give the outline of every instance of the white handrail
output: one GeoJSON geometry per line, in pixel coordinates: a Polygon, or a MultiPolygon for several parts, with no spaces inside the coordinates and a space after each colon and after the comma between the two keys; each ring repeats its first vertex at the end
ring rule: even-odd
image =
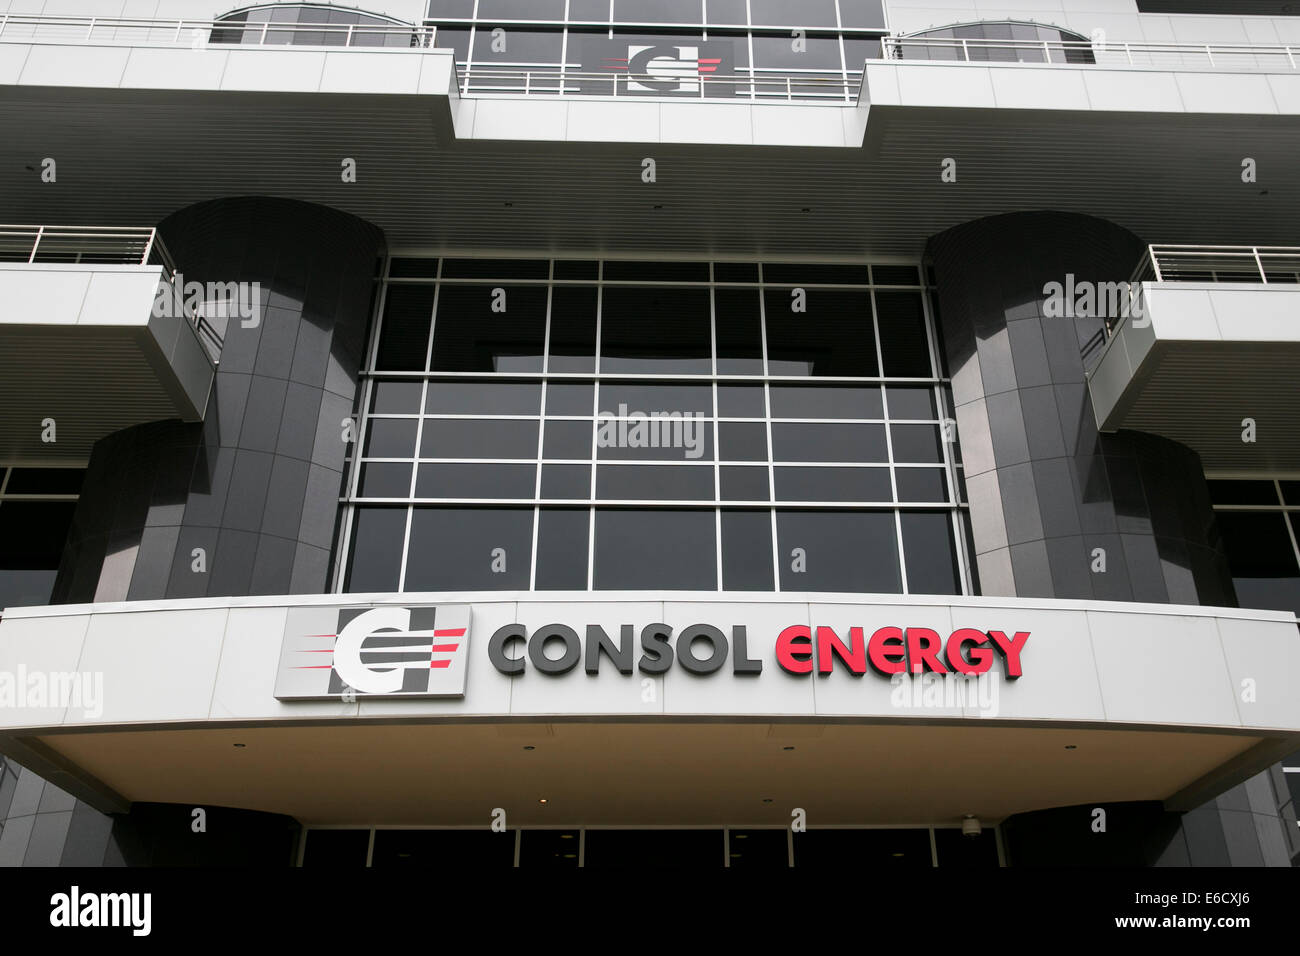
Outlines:
{"type": "Polygon", "coordinates": [[[0,13],[0,41],[15,42],[106,42],[124,45],[156,44],[165,45],[189,44],[181,37],[187,30],[208,31],[210,42],[258,46],[275,46],[290,43],[295,35],[313,35],[313,39],[325,36],[327,41],[315,45],[427,49],[432,47],[436,28],[395,23],[275,23],[275,31],[270,31],[271,22],[139,18],[69,17],[0,13]],[[385,42],[391,37],[398,41],[390,45],[385,42]],[[329,38],[337,38],[340,42],[328,42],[329,38]],[[219,39],[210,40],[214,32],[219,39]]]}

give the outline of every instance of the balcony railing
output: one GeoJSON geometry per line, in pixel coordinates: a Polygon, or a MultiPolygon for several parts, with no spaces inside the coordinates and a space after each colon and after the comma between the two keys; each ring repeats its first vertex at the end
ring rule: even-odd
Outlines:
{"type": "MultiPolygon", "coordinates": [[[[175,283],[184,281],[156,228],[129,228],[86,226],[46,226],[0,225],[0,262],[38,264],[154,265],[163,269],[168,282],[175,283]]],[[[215,360],[224,345],[223,336],[202,313],[202,309],[191,308],[182,288],[177,290],[176,300],[215,360]]]]}
{"type": "Polygon", "coordinates": [[[1112,66],[1137,66],[1170,69],[1229,69],[1275,71],[1294,71],[1300,61],[1300,47],[1286,45],[1213,43],[1209,44],[1141,43],[1080,40],[1036,40],[899,37],[885,37],[882,44],[885,58],[897,60],[978,62],[1014,62],[1112,66]]]}
{"type": "Polygon", "coordinates": [[[13,42],[100,43],[127,45],[200,46],[204,45],[279,46],[286,45],[430,49],[434,46],[435,28],[409,25],[252,22],[132,18],[60,17],[34,15],[0,14],[0,40],[13,42]]]}
{"type": "Polygon", "coordinates": [[[84,263],[130,265],[158,265],[167,269],[169,275],[176,273],[176,267],[156,229],[83,226],[44,226],[0,225],[0,262],[53,263],[84,263]]]}
{"type": "Polygon", "coordinates": [[[1134,273],[1131,282],[1223,282],[1300,284],[1300,247],[1265,246],[1156,245],[1147,248],[1134,273]]]}
{"type": "Polygon", "coordinates": [[[746,70],[727,75],[701,74],[636,74],[521,67],[467,67],[462,65],[457,68],[461,95],[472,96],[496,95],[505,96],[592,96],[637,99],[660,97],[671,99],[772,100],[776,101],[823,100],[845,103],[856,102],[861,85],[861,71],[836,72],[818,71],[746,70]]]}

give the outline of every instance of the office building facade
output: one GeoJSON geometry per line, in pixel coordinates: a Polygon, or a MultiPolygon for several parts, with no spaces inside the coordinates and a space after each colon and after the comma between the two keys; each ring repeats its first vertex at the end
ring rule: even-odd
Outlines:
{"type": "Polygon", "coordinates": [[[191,0],[0,0],[0,108],[5,130],[0,272],[0,865],[918,866],[1293,866],[1300,857],[1300,445],[1296,148],[1300,141],[1300,19],[1279,3],[1042,0],[1007,11],[980,0],[371,0],[364,7],[274,2],[221,11],[191,0]]]}

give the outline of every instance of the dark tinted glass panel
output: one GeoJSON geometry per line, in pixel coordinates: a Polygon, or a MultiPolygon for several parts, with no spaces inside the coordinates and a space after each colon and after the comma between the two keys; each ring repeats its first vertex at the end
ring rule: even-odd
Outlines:
{"type": "Polygon", "coordinates": [[[939,462],[943,460],[939,426],[919,424],[895,424],[890,426],[892,439],[894,460],[898,462],[939,462]]]}
{"type": "Polygon", "coordinates": [[[852,868],[856,870],[932,867],[932,856],[928,829],[810,829],[793,835],[794,863],[796,867],[852,868]]]}
{"type": "Polygon", "coordinates": [[[584,866],[591,867],[644,869],[669,867],[700,868],[722,867],[724,859],[723,831],[719,830],[606,830],[588,829],[585,834],[584,866]]]}
{"type": "Polygon", "coordinates": [[[874,377],[878,374],[869,296],[866,292],[833,291],[806,289],[806,312],[794,312],[791,307],[800,301],[791,295],[791,289],[769,289],[766,293],[766,323],[768,342],[769,373],[773,375],[848,376],[874,377]]]}
{"type": "Polygon", "coordinates": [[[892,502],[893,494],[888,467],[850,468],[777,467],[774,471],[777,499],[782,501],[873,502],[892,502]]]}
{"type": "Polygon", "coordinates": [[[792,3],[788,0],[751,0],[752,22],[757,25],[800,26],[835,26],[837,22],[835,0],[800,0],[796,3],[792,3]]]}
{"type": "Polygon", "coordinates": [[[665,414],[712,414],[712,388],[708,385],[649,384],[634,382],[607,381],[600,384],[600,416],[652,415],[657,412],[665,414]]]}
{"type": "Polygon", "coordinates": [[[871,269],[874,283],[880,285],[920,285],[920,280],[918,267],[910,265],[874,265],[871,269]]]}
{"type": "Polygon", "coordinates": [[[367,457],[383,458],[396,457],[415,457],[418,420],[413,418],[401,419],[371,418],[367,424],[365,453],[367,457]]]}
{"type": "Polygon", "coordinates": [[[53,569],[58,567],[76,503],[72,502],[33,502],[7,501],[0,504],[0,568],[22,570],[53,569]]]}
{"type": "Polygon", "coordinates": [[[872,593],[900,593],[901,588],[894,514],[886,512],[812,511],[777,511],[778,552],[782,589],[790,591],[842,591],[872,593]]]}
{"type": "Polygon", "coordinates": [[[603,464],[597,467],[597,498],[609,500],[713,500],[714,479],[712,466],[699,466],[609,465],[603,464]]]}
{"type": "Polygon", "coordinates": [[[764,389],[762,385],[718,385],[717,390],[717,411],[719,417],[754,418],[762,418],[766,417],[764,389]]]}
{"type": "Polygon", "coordinates": [[[957,594],[961,592],[950,513],[944,512],[916,512],[904,511],[900,514],[909,593],[944,594],[957,594]]]}
{"type": "Polygon", "coordinates": [[[587,558],[589,542],[589,511],[585,509],[541,509],[539,521],[537,549],[536,588],[540,590],[587,590],[587,558]]]}
{"type": "Polygon", "coordinates": [[[897,468],[895,472],[899,502],[947,502],[947,484],[943,470],[938,468],[897,468]]]}
{"type": "Polygon", "coordinates": [[[603,419],[596,423],[597,458],[604,460],[643,461],[709,461],[713,460],[712,425],[698,418],[677,418],[603,419]]]}
{"type": "Polygon", "coordinates": [[[437,463],[420,465],[416,485],[415,497],[466,499],[482,498],[501,499],[532,499],[535,495],[536,464],[511,464],[437,463]]]}
{"type": "MultiPolygon", "coordinates": [[[[486,259],[466,259],[444,258],[442,272],[442,278],[497,278],[546,279],[549,275],[549,264],[546,260],[486,259]]],[[[481,30],[478,37],[481,44],[485,35],[490,38],[490,31],[481,30]]],[[[515,31],[507,31],[507,39],[516,35],[515,31]]],[[[525,35],[520,31],[519,36],[525,35]]]]}
{"type": "Polygon", "coordinates": [[[519,20],[563,20],[565,13],[565,0],[479,0],[478,15],[480,19],[519,20]]]}
{"type": "Polygon", "coordinates": [[[719,459],[726,461],[767,461],[767,427],[765,423],[724,423],[719,424],[719,459]]]}
{"type": "Polygon", "coordinates": [[[421,457],[454,459],[471,458],[535,459],[537,455],[539,424],[537,420],[497,419],[426,419],[421,438],[421,457]]]}
{"type": "Polygon", "coordinates": [[[0,568],[0,610],[12,607],[42,606],[49,602],[58,573],[56,569],[45,569],[29,570],[0,568]]]}
{"type": "Polygon", "coordinates": [[[546,312],[546,288],[538,286],[510,286],[496,287],[488,285],[444,286],[440,288],[433,348],[433,366],[434,371],[541,372],[546,312]],[[493,305],[503,301],[493,290],[500,288],[504,293],[504,311],[494,311],[493,305]]]}
{"type": "MultiPolygon", "coordinates": [[[[503,32],[494,35],[495,25],[481,24],[476,32],[473,50],[473,56],[475,64],[512,66],[516,64],[539,65],[560,64],[564,41],[563,30],[528,29],[513,25],[498,27],[503,32]]],[[[474,277],[501,275],[506,273],[482,271],[474,272],[474,277]]],[[[519,272],[510,272],[511,277],[518,276],[519,272]]],[[[543,271],[542,278],[547,276],[543,271]]]]}
{"type": "Polygon", "coordinates": [[[427,13],[429,18],[434,19],[443,17],[461,19],[467,19],[473,16],[475,5],[475,0],[429,0],[427,13]]]}
{"type": "Polygon", "coordinates": [[[886,462],[888,458],[883,424],[789,423],[772,423],[773,458],[778,461],[819,462],[886,462]]]}
{"type": "Polygon", "coordinates": [[[901,377],[930,377],[932,373],[920,291],[894,290],[876,290],[875,295],[885,375],[901,377]]]}
{"type": "Polygon", "coordinates": [[[386,371],[422,371],[426,366],[429,331],[433,312],[434,290],[432,286],[390,286],[387,291],[375,368],[386,371]]]}
{"type": "Polygon", "coordinates": [[[596,321],[598,296],[596,287],[574,286],[556,286],[552,292],[549,370],[553,372],[591,372],[595,370],[596,321]]]}
{"type": "Polygon", "coordinates": [[[351,867],[362,868],[366,866],[370,837],[369,830],[360,829],[354,830],[313,829],[307,832],[303,858],[303,867],[351,867]]]}
{"type": "Polygon", "coordinates": [[[541,497],[549,499],[573,499],[588,500],[590,496],[590,465],[548,464],[543,466],[542,474],[541,497]]]}
{"type": "Polygon", "coordinates": [[[721,514],[723,572],[723,590],[773,591],[773,573],[771,531],[771,517],[769,511],[732,511],[724,510],[721,514]]]}
{"type": "Polygon", "coordinates": [[[377,381],[374,385],[371,407],[371,411],[376,414],[419,413],[424,387],[422,381],[377,381]]]}
{"type": "Polygon", "coordinates": [[[606,22],[610,21],[611,0],[569,0],[569,22],[583,22],[587,21],[606,22]]]}
{"type": "Polygon", "coordinates": [[[1233,480],[1210,480],[1208,484],[1212,501],[1216,504],[1257,505],[1279,505],[1280,503],[1273,481],[1233,480]]]}
{"type": "Polygon", "coordinates": [[[389,267],[389,276],[396,278],[436,278],[439,260],[435,258],[399,258],[391,259],[389,267]]]}
{"type": "Polygon", "coordinates": [[[783,829],[733,830],[729,834],[729,863],[732,868],[761,869],[785,868],[789,867],[789,847],[787,831],[783,829]]]}
{"type": "Polygon", "coordinates": [[[460,381],[434,381],[429,383],[425,409],[430,414],[479,415],[538,415],[541,404],[541,384],[532,382],[460,381]]]}
{"type": "Polygon", "coordinates": [[[703,282],[709,281],[709,267],[707,262],[651,262],[607,260],[604,265],[603,278],[608,281],[703,282]]]}
{"type": "Polygon", "coordinates": [[[864,70],[867,60],[882,59],[882,53],[880,39],[850,36],[845,36],[843,41],[845,64],[850,74],[864,70]]]}
{"type": "Polygon", "coordinates": [[[533,509],[481,508],[416,508],[413,512],[406,581],[406,591],[527,589],[529,584],[533,509]]]}
{"type": "Polygon", "coordinates": [[[823,284],[858,284],[865,285],[869,283],[869,268],[865,265],[832,265],[765,263],[763,267],[763,279],[768,284],[787,284],[800,287],[823,284]]]}
{"type": "Polygon", "coordinates": [[[890,418],[894,420],[907,419],[936,420],[933,389],[927,386],[887,386],[886,391],[890,418]]]}
{"type": "Polygon", "coordinates": [[[599,263],[594,260],[558,260],[553,263],[554,273],[554,278],[558,280],[596,280],[599,276],[599,263]]]}
{"type": "Polygon", "coordinates": [[[573,830],[567,831],[547,830],[526,830],[521,834],[520,855],[520,868],[557,869],[576,868],[579,863],[580,832],[573,830]]]}
{"type": "MultiPolygon", "coordinates": [[[[714,282],[751,282],[756,283],[758,279],[758,265],[754,263],[714,263],[714,282]]],[[[710,3],[710,19],[713,20],[712,11],[713,3],[710,3]]],[[[743,3],[741,1],[741,16],[744,17],[743,3]]]]}
{"type": "Polygon", "coordinates": [[[468,27],[456,26],[438,26],[436,37],[436,47],[453,50],[456,62],[460,64],[466,63],[468,58],[470,31],[468,27]]]}
{"type": "Polygon", "coordinates": [[[885,19],[882,0],[839,0],[841,23],[842,27],[876,29],[885,29],[885,19]]]}
{"type": "Polygon", "coordinates": [[[883,406],[879,388],[871,386],[795,386],[770,385],[772,418],[821,418],[878,419],[883,418],[883,406]]]}
{"type": "Polygon", "coordinates": [[[1280,481],[1283,498],[1288,505],[1300,505],[1300,481],[1280,481]]]}
{"type": "Polygon", "coordinates": [[[669,23],[694,24],[703,22],[702,0],[614,0],[614,19],[618,22],[645,23],[669,23]]]}
{"type": "Polygon", "coordinates": [[[1290,611],[1300,615],[1300,573],[1283,514],[1276,513],[1220,512],[1216,513],[1215,518],[1224,539],[1238,602],[1242,607],[1290,611]]]}
{"type": "Polygon", "coordinates": [[[545,424],[543,451],[544,457],[548,459],[574,459],[591,460],[593,445],[593,429],[591,421],[552,421],[548,420],[545,424]]]}
{"type": "Polygon", "coordinates": [[[561,383],[551,382],[547,384],[546,397],[546,415],[551,416],[563,416],[580,415],[590,417],[594,408],[595,386],[590,383],[561,383]]]}
{"type": "Polygon", "coordinates": [[[356,509],[350,548],[350,564],[346,590],[352,592],[392,592],[398,589],[401,560],[407,513],[405,508],[360,507],[356,509]]]}
{"type": "Polygon", "coordinates": [[[977,837],[964,836],[960,830],[955,828],[937,828],[934,832],[938,866],[950,868],[995,868],[999,865],[995,830],[984,828],[977,837]]]}
{"type": "MultiPolygon", "coordinates": [[[[77,468],[14,468],[10,470],[6,494],[73,495],[80,493],[85,474],[85,470],[77,468]]],[[[0,479],[4,471],[0,468],[0,479]]]]}
{"type": "Polygon", "coordinates": [[[657,508],[600,510],[596,514],[594,568],[596,589],[609,590],[666,589],[689,590],[716,590],[716,553],[715,520],[713,510],[672,510],[657,508]]]}
{"type": "Polygon", "coordinates": [[[718,289],[714,292],[717,352],[717,372],[722,375],[729,374],[759,375],[763,372],[762,335],[759,292],[755,289],[718,289]]]}
{"type": "Polygon", "coordinates": [[[361,497],[374,498],[408,498],[410,494],[411,473],[412,465],[404,463],[369,463],[362,466],[359,493],[361,497]]]}
{"type": "Polygon", "coordinates": [[[378,868],[400,866],[460,871],[465,870],[499,869],[513,866],[516,837],[514,830],[498,832],[485,828],[480,830],[379,830],[375,832],[372,866],[378,868]]]}
{"type": "Polygon", "coordinates": [[[601,371],[613,373],[657,372],[708,374],[711,370],[711,332],[709,294],[707,288],[606,287],[603,294],[601,371]]]}
{"type": "Polygon", "coordinates": [[[741,466],[728,467],[724,466],[719,469],[721,499],[733,501],[769,501],[768,472],[767,467],[741,466]]]}

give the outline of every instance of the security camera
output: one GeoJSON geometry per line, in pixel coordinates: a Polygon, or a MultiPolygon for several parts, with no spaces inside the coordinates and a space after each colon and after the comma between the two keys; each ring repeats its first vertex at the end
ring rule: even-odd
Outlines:
{"type": "Polygon", "coordinates": [[[979,837],[982,831],[982,826],[978,818],[971,814],[967,814],[962,821],[961,828],[963,836],[969,838],[975,838],[979,837]]]}

